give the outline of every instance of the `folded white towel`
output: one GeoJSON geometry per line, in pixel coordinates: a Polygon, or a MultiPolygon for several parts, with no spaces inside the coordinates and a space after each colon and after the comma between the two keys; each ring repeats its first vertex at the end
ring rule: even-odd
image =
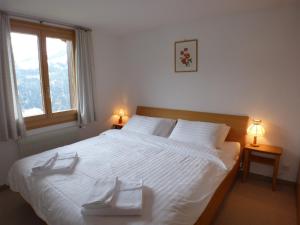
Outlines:
{"type": "Polygon", "coordinates": [[[46,160],[37,162],[33,168],[32,167],[32,172],[35,173],[42,172],[40,171],[46,170],[52,167],[58,156],[58,153],[57,152],[55,153],[47,159],[46,160]]]}
{"type": "Polygon", "coordinates": [[[115,194],[117,189],[118,177],[114,177],[116,178],[108,179],[110,178],[104,179],[100,179],[96,181],[89,194],[88,200],[87,200],[85,204],[82,205],[82,207],[89,209],[105,207],[110,205],[115,194]]]}
{"type": "Polygon", "coordinates": [[[85,216],[138,216],[142,215],[142,207],[138,208],[108,208],[92,209],[81,208],[81,213],[85,216]]]}
{"type": "Polygon", "coordinates": [[[57,158],[51,169],[51,171],[60,172],[67,172],[72,170],[77,162],[79,158],[77,152],[73,152],[75,153],[59,153],[57,158]]]}
{"type": "Polygon", "coordinates": [[[44,175],[58,173],[67,173],[72,171],[77,163],[79,158],[76,152],[74,153],[56,153],[57,155],[51,160],[46,160],[48,161],[44,163],[48,166],[46,166],[41,169],[33,168],[32,171],[32,175],[44,175]]]}
{"type": "Polygon", "coordinates": [[[108,205],[96,208],[92,208],[82,207],[81,211],[83,215],[93,215],[110,216],[141,215],[143,206],[143,180],[137,181],[119,181],[118,189],[109,206],[108,205]]]}

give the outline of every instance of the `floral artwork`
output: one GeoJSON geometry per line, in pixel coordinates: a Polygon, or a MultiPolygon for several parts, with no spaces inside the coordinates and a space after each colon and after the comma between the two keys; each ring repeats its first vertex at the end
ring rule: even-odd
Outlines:
{"type": "Polygon", "coordinates": [[[189,52],[188,48],[184,48],[184,50],[180,51],[180,55],[181,55],[180,59],[182,64],[183,64],[187,67],[189,67],[191,65],[192,61],[192,59],[189,52]]]}
{"type": "Polygon", "coordinates": [[[175,72],[196,72],[197,70],[197,40],[188,40],[186,41],[181,41],[175,42],[175,72]]]}

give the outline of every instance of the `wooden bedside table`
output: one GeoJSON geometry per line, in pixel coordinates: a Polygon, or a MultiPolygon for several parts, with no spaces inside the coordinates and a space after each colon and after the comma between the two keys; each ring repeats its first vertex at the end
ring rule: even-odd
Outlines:
{"type": "Polygon", "coordinates": [[[273,165],[272,191],[273,190],[274,192],[276,189],[276,181],[278,173],[280,158],[282,154],[282,148],[274,146],[266,145],[261,145],[257,147],[252,146],[248,143],[244,148],[244,153],[243,174],[243,181],[246,181],[250,168],[250,162],[252,161],[265,164],[272,165],[273,165]],[[265,155],[270,155],[274,157],[275,158],[264,157],[260,155],[256,155],[252,154],[254,152],[261,153],[265,155]]]}
{"type": "Polygon", "coordinates": [[[122,129],[124,125],[125,124],[113,124],[112,128],[115,129],[122,129]]]}

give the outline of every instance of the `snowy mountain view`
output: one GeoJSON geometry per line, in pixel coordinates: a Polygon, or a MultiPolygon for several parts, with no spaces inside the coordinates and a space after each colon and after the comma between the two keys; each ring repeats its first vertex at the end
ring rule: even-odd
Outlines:
{"type": "MultiPolygon", "coordinates": [[[[12,44],[15,63],[15,68],[17,80],[17,85],[22,111],[24,117],[43,114],[44,110],[42,92],[42,85],[40,72],[41,68],[39,60],[39,45],[37,36],[29,34],[11,33],[12,40],[12,44]]],[[[46,37],[47,48],[48,70],[49,76],[50,92],[52,108],[52,112],[55,112],[67,110],[71,108],[68,67],[67,43],[59,39],[46,37]]]]}

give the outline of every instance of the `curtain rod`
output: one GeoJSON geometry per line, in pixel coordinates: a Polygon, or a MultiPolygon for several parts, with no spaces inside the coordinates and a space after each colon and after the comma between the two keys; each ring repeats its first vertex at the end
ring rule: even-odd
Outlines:
{"type": "Polygon", "coordinates": [[[0,12],[6,13],[8,16],[16,18],[24,19],[34,21],[36,21],[40,23],[46,23],[56,25],[58,25],[70,28],[77,29],[81,29],[87,31],[91,31],[91,29],[87,27],[79,26],[73,24],[56,21],[57,20],[45,19],[40,17],[30,16],[19,13],[14,13],[16,12],[1,10],[0,8],[0,12]]]}

